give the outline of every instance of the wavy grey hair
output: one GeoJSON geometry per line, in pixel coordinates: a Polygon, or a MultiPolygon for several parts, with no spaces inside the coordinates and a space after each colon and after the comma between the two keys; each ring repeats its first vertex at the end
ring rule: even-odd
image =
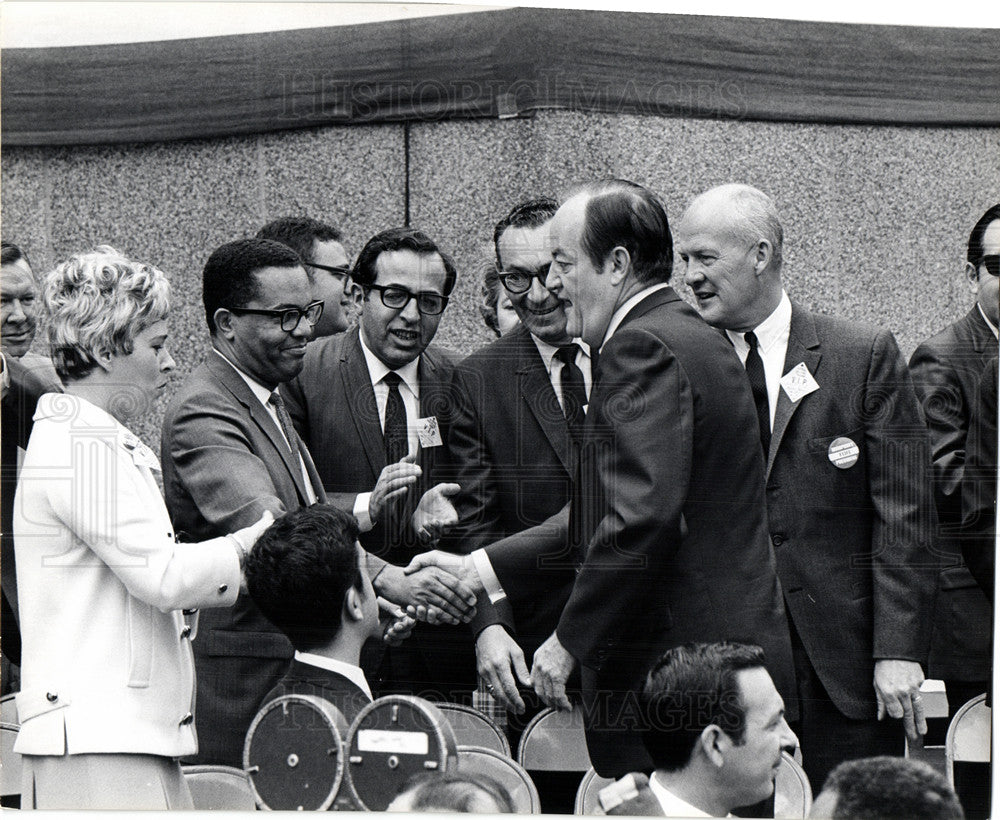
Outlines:
{"type": "Polygon", "coordinates": [[[130,260],[110,246],[102,245],[91,251],[74,255],[46,275],[43,288],[44,305],[49,317],[49,335],[52,359],[59,376],[65,380],[82,379],[96,367],[101,356],[131,354],[137,334],[156,322],[166,318],[169,310],[169,285],[164,274],[154,266],[130,260]]]}

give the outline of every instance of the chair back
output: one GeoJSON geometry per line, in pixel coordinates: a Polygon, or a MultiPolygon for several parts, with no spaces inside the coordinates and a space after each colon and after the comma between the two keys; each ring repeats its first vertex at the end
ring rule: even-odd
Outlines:
{"type": "Polygon", "coordinates": [[[509,743],[504,733],[492,719],[482,712],[464,705],[438,702],[436,706],[446,716],[454,731],[458,745],[490,749],[509,758],[512,757],[509,743]]]}
{"type": "Polygon", "coordinates": [[[531,771],[585,772],[591,768],[582,713],[579,707],[568,712],[547,708],[534,717],[525,729],[519,743],[517,761],[524,768],[531,771]]]}
{"type": "Polygon", "coordinates": [[[16,703],[16,693],[11,693],[0,698],[0,722],[15,726],[19,726],[19,721],[16,703]]]}
{"type": "Polygon", "coordinates": [[[460,745],[458,749],[458,771],[488,776],[497,781],[506,791],[510,797],[516,814],[537,814],[541,812],[541,805],[538,792],[528,772],[509,757],[492,749],[460,745]]]}
{"type": "Polygon", "coordinates": [[[222,765],[188,765],[181,768],[190,791],[195,810],[216,810],[249,811],[256,809],[256,801],[247,774],[242,770],[222,765]]]}
{"type": "MultiPolygon", "coordinates": [[[[19,726],[5,722],[0,722],[0,797],[5,797],[19,796],[21,792],[21,782],[22,766],[21,755],[12,750],[19,730],[19,726]]],[[[4,805],[9,805],[9,801],[4,801],[4,805]]]]}
{"type": "Polygon", "coordinates": [[[986,694],[982,694],[970,700],[959,709],[949,725],[945,741],[946,771],[949,782],[955,786],[954,766],[955,762],[968,763],[989,763],[991,759],[990,745],[991,741],[991,708],[985,705],[986,694]]]}
{"type": "Polygon", "coordinates": [[[811,787],[807,776],[802,768],[793,757],[782,751],[781,762],[775,782],[774,805],[774,818],[808,818],[813,799],[811,787]]]}
{"type": "Polygon", "coordinates": [[[578,789],[574,808],[574,815],[600,815],[604,814],[599,801],[599,791],[615,782],[613,778],[607,778],[599,776],[594,769],[590,768],[584,776],[578,789]]]}

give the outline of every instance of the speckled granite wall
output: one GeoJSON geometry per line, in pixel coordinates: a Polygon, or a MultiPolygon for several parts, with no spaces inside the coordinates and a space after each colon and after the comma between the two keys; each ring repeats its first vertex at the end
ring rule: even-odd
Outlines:
{"type": "MultiPolygon", "coordinates": [[[[670,119],[550,111],[526,120],[441,122],[411,125],[410,222],[423,228],[457,259],[460,281],[439,331],[439,341],[464,353],[491,339],[474,308],[479,286],[474,270],[489,248],[493,223],[515,202],[530,195],[557,194],[575,182],[606,175],[623,176],[654,188],[663,198],[673,222],[693,195],[722,182],[739,181],[759,186],[775,198],[785,222],[786,284],[791,295],[815,309],[885,325],[894,331],[905,354],[930,333],[961,315],[971,303],[961,277],[967,235],[977,217],[1000,198],[1000,129],[885,128],[670,119]]],[[[226,140],[70,149],[4,149],[1,233],[25,248],[40,271],[73,251],[105,241],[163,267],[176,287],[172,345],[180,381],[203,356],[208,344],[200,302],[200,269],[211,250],[229,239],[252,234],[265,220],[300,211],[342,226],[353,254],[373,232],[403,222],[406,189],[403,125],[302,130],[226,140]]],[[[163,405],[139,432],[155,445],[163,405]]]]}

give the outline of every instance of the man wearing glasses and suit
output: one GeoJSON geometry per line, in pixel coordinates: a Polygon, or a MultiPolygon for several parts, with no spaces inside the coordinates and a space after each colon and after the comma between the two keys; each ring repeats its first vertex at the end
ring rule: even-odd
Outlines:
{"type": "MultiPolygon", "coordinates": [[[[296,429],[316,459],[317,470],[331,502],[355,515],[361,527],[360,541],[367,551],[395,564],[404,564],[418,551],[421,540],[435,537],[458,519],[448,497],[459,489],[455,484],[428,485],[436,464],[442,459],[448,387],[455,361],[453,354],[431,344],[457,278],[453,263],[426,234],[410,227],[383,231],[369,240],[358,256],[351,277],[364,293],[359,328],[310,344],[301,373],[281,389],[296,429]]],[[[408,645],[389,651],[380,678],[394,680],[394,691],[414,691],[413,683],[432,684],[441,695],[452,682],[441,667],[431,671],[420,659],[419,646],[451,636],[469,643],[468,630],[443,630],[433,638],[419,628],[408,645]]],[[[436,584],[438,568],[428,577],[417,579],[390,566],[373,579],[383,595],[395,601],[420,597],[418,586],[436,584]]],[[[469,606],[439,597],[423,596],[432,609],[427,618],[455,624],[472,616],[469,606]]],[[[473,687],[470,653],[468,688],[473,687]]]]}

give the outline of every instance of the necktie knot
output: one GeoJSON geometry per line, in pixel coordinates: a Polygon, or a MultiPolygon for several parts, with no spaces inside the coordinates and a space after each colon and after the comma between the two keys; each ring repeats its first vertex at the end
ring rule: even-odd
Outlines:
{"type": "Polygon", "coordinates": [[[750,348],[754,350],[759,349],[758,340],[754,332],[751,331],[744,334],[744,339],[750,348]]]}
{"type": "Polygon", "coordinates": [[[390,371],[384,375],[382,380],[389,388],[396,387],[397,389],[402,382],[401,376],[396,371],[390,371]]]}
{"type": "Polygon", "coordinates": [[[575,343],[569,343],[558,348],[555,355],[560,362],[565,365],[575,364],[577,356],[580,350],[579,346],[575,343]]]}

